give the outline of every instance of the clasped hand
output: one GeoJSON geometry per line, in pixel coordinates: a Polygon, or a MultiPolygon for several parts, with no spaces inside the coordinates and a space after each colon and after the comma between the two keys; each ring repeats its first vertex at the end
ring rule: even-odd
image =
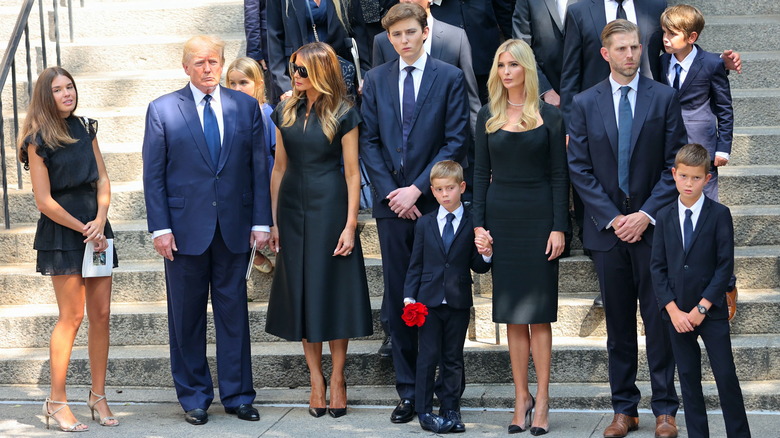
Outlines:
{"type": "Polygon", "coordinates": [[[628,215],[620,215],[615,218],[612,224],[612,226],[617,237],[623,241],[629,243],[634,243],[640,241],[644,232],[650,223],[649,217],[645,214],[641,212],[636,212],[628,215]]]}
{"type": "Polygon", "coordinates": [[[108,246],[107,239],[103,233],[104,231],[105,221],[96,218],[96,219],[85,224],[82,233],[85,238],[84,243],[91,242],[94,244],[94,252],[101,252],[106,250],[108,246]]]}
{"type": "Polygon", "coordinates": [[[398,188],[394,190],[387,195],[390,209],[401,218],[415,220],[422,215],[418,208],[414,205],[422,193],[415,185],[409,185],[411,186],[398,188]]]}

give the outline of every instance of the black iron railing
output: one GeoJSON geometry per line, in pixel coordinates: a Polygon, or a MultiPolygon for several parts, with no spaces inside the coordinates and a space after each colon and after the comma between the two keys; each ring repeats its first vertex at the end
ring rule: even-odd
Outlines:
{"type": "MultiPolygon", "coordinates": [[[[29,102],[32,92],[33,77],[32,50],[30,42],[29,19],[35,0],[24,0],[18,17],[10,37],[7,47],[0,64],[0,160],[2,167],[3,211],[6,229],[10,229],[10,213],[8,187],[6,151],[8,145],[11,153],[15,155],[19,124],[19,106],[20,98],[17,94],[16,55],[23,37],[26,59],[27,93],[24,103],[29,102]],[[3,111],[2,93],[9,75],[11,80],[13,115],[13,132],[10,139],[6,139],[5,126],[5,115],[3,111]]],[[[48,17],[44,10],[43,0],[39,0],[38,7],[40,26],[42,65],[44,69],[48,66],[47,57],[45,22],[48,17]]],[[[59,10],[58,0],[53,0],[53,25],[57,65],[61,65],[59,10]]],[[[71,43],[73,40],[73,31],[72,8],[71,0],[67,0],[70,36],[71,43]]],[[[17,161],[16,169],[18,190],[24,188],[20,163],[17,161]]],[[[82,8],[85,3],[81,0],[82,8]]]]}

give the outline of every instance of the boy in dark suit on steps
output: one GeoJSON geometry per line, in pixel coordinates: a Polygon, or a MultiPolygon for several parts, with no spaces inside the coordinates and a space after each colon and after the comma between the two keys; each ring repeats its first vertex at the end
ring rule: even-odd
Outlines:
{"type": "Polygon", "coordinates": [[[654,290],[664,318],[668,323],[672,348],[677,367],[685,408],[685,418],[689,437],[709,437],[706,408],[701,383],[701,352],[697,339],[700,335],[706,348],[717,387],[728,437],[751,437],[732,353],[725,293],[734,268],[733,218],[728,208],[704,196],[703,189],[709,180],[710,157],[706,149],[698,144],[687,144],[678,152],[672,172],[679,195],[678,200],[658,211],[650,266],[654,290]]]}
{"type": "Polygon", "coordinates": [[[460,418],[459,405],[464,368],[463,349],[473,303],[471,290],[472,282],[470,268],[481,274],[489,270],[493,248],[484,236],[479,243],[483,249],[478,253],[470,215],[459,200],[466,187],[461,166],[454,161],[446,160],[435,163],[430,172],[431,191],[440,205],[437,210],[423,216],[417,221],[411,257],[404,288],[404,305],[420,302],[426,305],[429,313],[425,322],[419,329],[419,351],[416,365],[415,404],[421,427],[435,433],[462,432],[466,429],[460,418]],[[441,363],[440,416],[432,414],[435,368],[441,363]]]}

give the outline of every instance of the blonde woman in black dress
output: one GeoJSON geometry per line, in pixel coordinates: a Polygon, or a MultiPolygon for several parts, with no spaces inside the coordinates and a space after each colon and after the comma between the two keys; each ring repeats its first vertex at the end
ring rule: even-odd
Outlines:
{"type": "MultiPolygon", "coordinates": [[[[20,137],[19,158],[29,170],[36,204],[41,213],[36,232],[34,247],[37,251],[37,271],[51,277],[59,311],[59,318],[52,332],[50,346],[51,391],[42,408],[48,429],[51,419],[64,431],[77,432],[88,430],[88,426],[79,422],[69,408],[65,384],[73,343],[84,315],[85,304],[89,321],[88,346],[92,383],[86,402],[94,418],[103,426],[118,426],[118,421],[114,418],[105,398],[105,384],[109,345],[109,323],[112,277],[82,278],[81,271],[85,245],[94,245],[97,252],[104,251],[113,235],[107,216],[110,200],[110,184],[96,138],[97,121],[73,116],[79,99],[72,75],[60,67],[50,67],[43,71],[37,81],[20,137]]],[[[118,265],[115,256],[112,264],[118,265]]]]}
{"type": "Polygon", "coordinates": [[[476,235],[486,234],[493,239],[493,322],[507,324],[508,345],[515,388],[515,411],[508,433],[522,432],[528,428],[533,436],[548,432],[549,391],[552,339],[551,323],[557,320],[558,258],[564,249],[564,233],[567,229],[568,199],[568,174],[563,123],[559,110],[539,100],[536,62],[529,46],[521,40],[507,40],[497,51],[488,81],[489,103],[482,108],[477,118],[473,214],[476,235]],[[528,364],[532,352],[537,379],[537,397],[535,402],[528,388],[528,364]],[[531,422],[534,406],[536,411],[531,422]]]}
{"type": "Polygon", "coordinates": [[[290,73],[294,85],[292,96],[278,105],[272,117],[277,129],[276,156],[271,178],[271,192],[273,219],[270,246],[279,253],[269,301],[266,331],[288,340],[302,342],[311,381],[309,414],[319,418],[327,412],[334,417],[346,415],[347,395],[344,371],[349,338],[368,336],[373,330],[367,282],[359,236],[356,231],[360,191],[360,177],[358,165],[358,126],[361,122],[359,111],[345,98],[346,91],[336,55],[331,47],[323,43],[306,44],[291,56],[290,73]],[[329,341],[332,364],[329,409],[326,409],[326,382],[322,368],[322,344],[329,341]]]}

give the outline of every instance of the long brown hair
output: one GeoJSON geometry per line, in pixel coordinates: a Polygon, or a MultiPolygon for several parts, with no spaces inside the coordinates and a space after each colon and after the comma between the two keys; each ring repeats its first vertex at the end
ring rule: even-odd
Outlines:
{"type": "MultiPolygon", "coordinates": [[[[332,141],[338,129],[338,118],[344,114],[352,105],[346,99],[346,89],[342,74],[340,65],[334,50],[327,44],[320,42],[305,44],[291,56],[290,60],[305,65],[308,72],[308,77],[314,89],[321,94],[314,103],[314,108],[328,140],[332,141]]],[[[306,92],[296,90],[294,86],[292,95],[287,101],[282,112],[282,128],[291,126],[296,122],[298,103],[306,98],[306,92]]]]}
{"type": "Polygon", "coordinates": [[[46,69],[40,74],[36,82],[26,116],[22,125],[18,140],[18,154],[19,160],[27,164],[28,159],[26,151],[22,149],[26,139],[40,134],[43,141],[43,146],[52,149],[76,142],[70,135],[65,120],[60,114],[52,92],[52,83],[57,76],[65,76],[72,82],[75,96],[75,103],[71,115],[75,112],[78,102],[78,93],[75,82],[71,74],[61,67],[54,66],[46,69]]]}

